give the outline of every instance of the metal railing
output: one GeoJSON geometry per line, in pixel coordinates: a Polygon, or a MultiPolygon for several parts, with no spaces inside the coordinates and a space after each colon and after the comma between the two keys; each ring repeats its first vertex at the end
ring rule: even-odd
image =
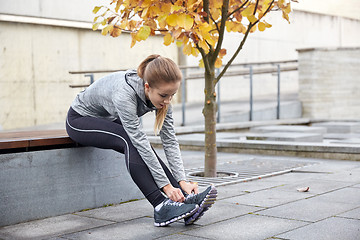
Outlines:
{"type": "MultiPolygon", "coordinates": [[[[276,116],[278,120],[280,117],[280,92],[281,76],[281,72],[298,71],[297,60],[288,60],[286,61],[255,62],[239,64],[232,64],[231,69],[238,68],[242,68],[237,70],[230,70],[230,68],[228,70],[222,77],[239,76],[249,76],[249,120],[252,121],[253,119],[253,106],[254,102],[253,97],[253,76],[259,74],[275,74],[277,77],[277,97],[276,116]],[[288,65],[291,64],[290,66],[280,66],[283,65],[288,65]]],[[[204,78],[204,73],[195,73],[189,74],[189,70],[200,70],[199,66],[180,66],[183,75],[181,93],[182,119],[181,125],[185,127],[186,119],[186,81],[191,80],[204,78]]],[[[74,88],[78,88],[87,87],[94,82],[94,73],[104,73],[120,71],[128,69],[117,69],[115,70],[107,70],[73,71],[69,71],[70,74],[84,74],[84,76],[90,78],[90,84],[74,85],[69,85],[69,87],[74,88]]],[[[217,83],[217,103],[218,107],[217,112],[217,122],[220,123],[221,113],[221,106],[220,83],[224,80],[222,80],[217,83]]],[[[221,68],[216,70],[216,77],[221,72],[221,68]]]]}

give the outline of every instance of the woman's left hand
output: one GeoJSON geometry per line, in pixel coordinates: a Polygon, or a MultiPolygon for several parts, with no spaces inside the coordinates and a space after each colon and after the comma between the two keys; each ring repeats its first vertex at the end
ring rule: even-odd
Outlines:
{"type": "Polygon", "coordinates": [[[180,181],[179,184],[182,190],[186,192],[188,194],[194,193],[196,194],[200,193],[198,191],[198,187],[197,183],[188,182],[184,181],[180,181]]]}

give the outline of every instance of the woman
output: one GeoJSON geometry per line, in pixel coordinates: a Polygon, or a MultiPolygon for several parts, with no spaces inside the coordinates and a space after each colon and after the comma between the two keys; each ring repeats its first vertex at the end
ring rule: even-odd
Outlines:
{"type": "Polygon", "coordinates": [[[180,219],[185,218],[185,225],[193,224],[211,206],[216,198],[217,190],[212,186],[208,187],[203,193],[199,194],[197,185],[186,181],[184,169],[177,140],[175,134],[170,101],[179,88],[182,76],[179,68],[172,60],[156,55],[151,55],[140,64],[137,70],[115,72],[96,81],[84,91],[78,94],[71,106],[68,113],[66,127],[68,134],[74,141],[86,146],[92,146],[105,149],[112,149],[121,153],[125,154],[126,166],[133,180],[154,208],[155,226],[165,226],[180,219]],[[160,134],[166,157],[169,163],[170,171],[151,147],[146,135],[142,130],[139,117],[146,113],[156,110],[155,132],[160,134]]]}

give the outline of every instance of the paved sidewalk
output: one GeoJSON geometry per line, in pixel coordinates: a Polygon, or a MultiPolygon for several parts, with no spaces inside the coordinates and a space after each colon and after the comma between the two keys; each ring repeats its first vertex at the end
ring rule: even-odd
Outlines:
{"type": "MultiPolygon", "coordinates": [[[[153,226],[153,210],[150,204],[144,199],[112,206],[64,215],[0,228],[0,239],[49,239],[53,240],[72,239],[226,239],[327,239],[335,239],[350,240],[359,239],[360,233],[360,162],[348,161],[312,159],[289,157],[282,157],[281,160],[311,162],[311,164],[298,169],[294,172],[261,179],[222,186],[218,187],[218,199],[212,208],[195,224],[191,226],[184,226],[183,222],[177,222],[167,227],[160,228],[153,226]],[[296,189],[310,187],[309,192],[300,192],[296,189]]],[[[219,164],[239,163],[253,159],[267,160],[275,162],[281,157],[227,153],[218,153],[219,164]]],[[[203,165],[203,153],[194,151],[183,151],[185,169],[203,165]]]]}

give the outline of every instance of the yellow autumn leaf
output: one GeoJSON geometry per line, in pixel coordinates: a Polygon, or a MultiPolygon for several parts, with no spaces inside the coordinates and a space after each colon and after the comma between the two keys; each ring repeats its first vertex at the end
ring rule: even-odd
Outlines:
{"type": "Polygon", "coordinates": [[[191,55],[194,55],[192,56],[197,57],[199,53],[198,49],[194,47],[192,47],[191,51],[191,55]]]}
{"type": "Polygon", "coordinates": [[[107,35],[109,31],[112,31],[113,27],[113,25],[109,25],[104,28],[102,30],[101,34],[105,36],[106,35],[107,35]]]}
{"type": "Polygon", "coordinates": [[[286,19],[290,25],[289,17],[287,13],[283,11],[282,13],[284,13],[282,15],[284,19],[286,19]]]}
{"type": "Polygon", "coordinates": [[[184,29],[186,30],[190,30],[192,27],[194,23],[194,19],[189,15],[186,15],[184,19],[184,29]]]}
{"type": "Polygon", "coordinates": [[[205,52],[206,53],[208,53],[210,49],[207,43],[203,40],[198,42],[199,47],[203,49],[205,52]]]}
{"type": "Polygon", "coordinates": [[[268,23],[265,21],[264,20],[265,27],[268,28],[272,27],[272,25],[268,23]]]}
{"type": "Polygon", "coordinates": [[[97,30],[100,24],[100,22],[93,24],[92,28],[94,31],[97,30]]]}
{"type": "Polygon", "coordinates": [[[145,10],[144,8],[141,14],[141,18],[145,18],[148,12],[149,8],[145,8],[145,10]]]}
{"type": "Polygon", "coordinates": [[[217,8],[214,8],[210,10],[212,18],[215,20],[216,20],[220,17],[221,13],[221,10],[217,8]]]}
{"type": "Polygon", "coordinates": [[[250,21],[248,22],[254,23],[258,20],[254,15],[251,15],[246,18],[250,21]]]}
{"type": "Polygon", "coordinates": [[[182,6],[175,5],[171,5],[171,8],[170,13],[173,13],[182,9],[182,6]]]}
{"type": "Polygon", "coordinates": [[[218,58],[217,58],[215,63],[215,67],[218,68],[220,68],[222,65],[222,59],[218,58]]]}
{"type": "Polygon", "coordinates": [[[243,17],[247,17],[251,15],[253,15],[254,10],[254,6],[253,5],[249,7],[248,7],[244,10],[242,11],[242,15],[243,17]]]}
{"type": "Polygon", "coordinates": [[[192,52],[192,48],[191,43],[187,44],[186,44],[183,49],[183,52],[184,54],[189,56],[189,54],[190,56],[192,52]]]}
{"type": "Polygon", "coordinates": [[[175,26],[177,25],[178,17],[177,15],[173,14],[171,15],[169,15],[166,19],[167,24],[171,26],[175,26]]]}
{"type": "Polygon", "coordinates": [[[113,28],[110,32],[110,35],[113,37],[118,37],[121,33],[122,32],[120,28],[116,26],[114,27],[113,28]]]}
{"type": "Polygon", "coordinates": [[[171,10],[172,4],[170,3],[162,3],[161,6],[161,11],[164,13],[169,13],[171,10]]]}
{"type": "Polygon", "coordinates": [[[166,33],[166,35],[164,37],[164,45],[168,46],[169,45],[171,44],[173,40],[171,34],[170,33],[166,33]]]}
{"type": "Polygon", "coordinates": [[[95,14],[103,7],[101,6],[95,6],[92,12],[95,14]]]}
{"type": "Polygon", "coordinates": [[[224,57],[222,56],[225,56],[227,52],[227,50],[225,49],[221,49],[219,52],[219,57],[222,58],[224,57]]]}
{"type": "Polygon", "coordinates": [[[285,11],[288,15],[291,11],[291,5],[289,2],[286,7],[286,8],[283,9],[283,11],[285,11]]]}
{"type": "Polygon", "coordinates": [[[204,68],[204,63],[203,59],[200,59],[199,63],[199,67],[202,68],[204,68]]]}
{"type": "Polygon", "coordinates": [[[259,21],[258,26],[259,31],[264,31],[266,27],[265,24],[266,23],[260,22],[259,21]]]}
{"type": "Polygon", "coordinates": [[[148,26],[144,26],[140,28],[137,34],[137,38],[141,40],[146,40],[149,36],[151,32],[151,28],[148,26]]]}

